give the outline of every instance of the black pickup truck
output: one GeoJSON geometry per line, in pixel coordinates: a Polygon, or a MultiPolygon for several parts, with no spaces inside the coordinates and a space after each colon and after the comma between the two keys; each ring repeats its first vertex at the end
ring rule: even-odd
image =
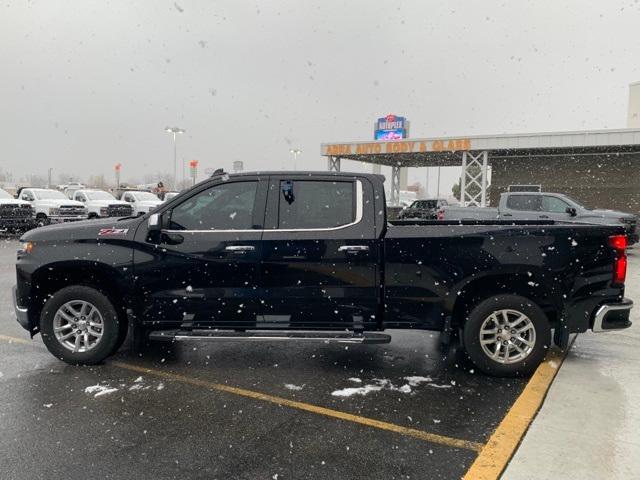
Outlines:
{"type": "Polygon", "coordinates": [[[39,331],[48,349],[57,357],[72,364],[95,364],[117,351],[130,330],[137,345],[144,346],[147,340],[314,340],[353,343],[384,343],[390,340],[384,329],[413,329],[441,331],[443,340],[459,339],[471,361],[487,374],[506,376],[532,373],[553,341],[566,348],[570,333],[628,328],[632,302],[624,297],[626,239],[623,226],[565,225],[547,221],[386,221],[383,177],[376,175],[318,172],[263,172],[213,176],[141,217],[88,221],[40,228],[23,235],[17,263],[17,286],[13,291],[18,322],[33,335],[39,331]]]}

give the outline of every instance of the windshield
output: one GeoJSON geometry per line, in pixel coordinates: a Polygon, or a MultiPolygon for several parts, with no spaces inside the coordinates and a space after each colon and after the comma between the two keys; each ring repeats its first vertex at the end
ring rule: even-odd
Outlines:
{"type": "Polygon", "coordinates": [[[1,189],[0,190],[0,199],[12,199],[13,197],[7,192],[1,189]]]}
{"type": "Polygon", "coordinates": [[[56,199],[69,200],[63,193],[55,190],[34,190],[34,194],[37,200],[41,200],[52,199],[56,199]]]}
{"type": "Polygon", "coordinates": [[[115,200],[114,196],[107,192],[101,191],[92,191],[90,192],[86,192],[86,196],[87,196],[89,200],[115,200]]]}
{"type": "Polygon", "coordinates": [[[133,193],[134,198],[138,201],[159,201],[158,197],[152,193],[148,192],[137,192],[133,193]]]}

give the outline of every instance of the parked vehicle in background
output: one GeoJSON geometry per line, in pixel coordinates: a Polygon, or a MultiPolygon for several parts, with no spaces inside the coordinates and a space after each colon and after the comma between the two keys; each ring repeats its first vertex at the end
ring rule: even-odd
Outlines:
{"type": "Polygon", "coordinates": [[[58,358],[73,364],[95,364],[117,351],[131,324],[135,342],[140,348],[150,339],[170,341],[245,340],[309,340],[344,343],[389,343],[390,336],[380,332],[385,329],[440,330],[444,344],[460,331],[463,348],[478,368],[489,374],[502,376],[530,374],[545,357],[555,331],[554,342],[567,349],[571,333],[612,331],[629,327],[632,302],[624,298],[627,240],[622,226],[556,224],[552,221],[504,222],[500,221],[444,222],[424,220],[386,221],[383,177],[379,175],[297,171],[249,173],[212,177],[142,217],[88,222],[55,229],[32,230],[23,236],[23,248],[18,254],[14,306],[19,323],[32,334],[41,332],[46,347],[58,358]]]}
{"type": "Polygon", "coordinates": [[[611,210],[597,209],[591,210],[570,197],[559,193],[537,192],[507,192],[501,194],[498,208],[484,207],[459,207],[445,206],[438,211],[438,220],[549,220],[607,225],[622,225],[627,233],[630,244],[636,243],[638,239],[637,224],[637,218],[634,214],[611,210]]]}
{"type": "Polygon", "coordinates": [[[51,223],[68,222],[73,221],[84,220],[88,218],[88,211],[82,203],[69,199],[61,191],[50,189],[28,188],[22,188],[19,193],[19,199],[30,203],[35,211],[36,223],[40,226],[47,225],[51,223]]]}
{"type": "Polygon", "coordinates": [[[424,199],[414,201],[413,203],[401,211],[398,216],[399,219],[436,219],[438,210],[443,207],[448,206],[447,200],[443,199],[424,199]]]}
{"type": "Polygon", "coordinates": [[[120,199],[132,206],[132,215],[142,215],[147,213],[163,203],[155,194],[145,191],[125,191],[120,199]]]}
{"type": "Polygon", "coordinates": [[[113,195],[108,192],[100,190],[83,189],[75,191],[73,199],[84,204],[88,211],[89,218],[110,217],[124,217],[133,215],[133,209],[132,205],[124,201],[116,199],[113,195]]]}
{"type": "Polygon", "coordinates": [[[10,232],[23,230],[27,230],[35,226],[35,217],[34,210],[30,203],[16,199],[3,189],[0,189],[0,231],[6,231],[10,232]]]}

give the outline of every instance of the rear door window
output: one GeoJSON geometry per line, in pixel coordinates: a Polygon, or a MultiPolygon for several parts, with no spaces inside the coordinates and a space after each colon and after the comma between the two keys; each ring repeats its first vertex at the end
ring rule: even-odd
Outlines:
{"type": "Polygon", "coordinates": [[[541,211],[541,196],[537,195],[509,195],[507,202],[507,208],[514,210],[527,211],[541,211]]]}
{"type": "Polygon", "coordinates": [[[354,222],[356,210],[355,201],[355,183],[348,181],[316,181],[308,180],[294,181],[282,180],[280,184],[280,197],[278,215],[278,229],[315,229],[340,227],[354,222]]]}

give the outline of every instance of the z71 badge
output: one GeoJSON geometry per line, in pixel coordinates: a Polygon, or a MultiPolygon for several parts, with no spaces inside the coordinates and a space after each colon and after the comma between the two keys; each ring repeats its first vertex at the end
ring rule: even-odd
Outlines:
{"type": "Polygon", "coordinates": [[[128,228],[104,228],[99,231],[98,235],[101,236],[123,236],[127,234],[128,230],[128,228]]]}

